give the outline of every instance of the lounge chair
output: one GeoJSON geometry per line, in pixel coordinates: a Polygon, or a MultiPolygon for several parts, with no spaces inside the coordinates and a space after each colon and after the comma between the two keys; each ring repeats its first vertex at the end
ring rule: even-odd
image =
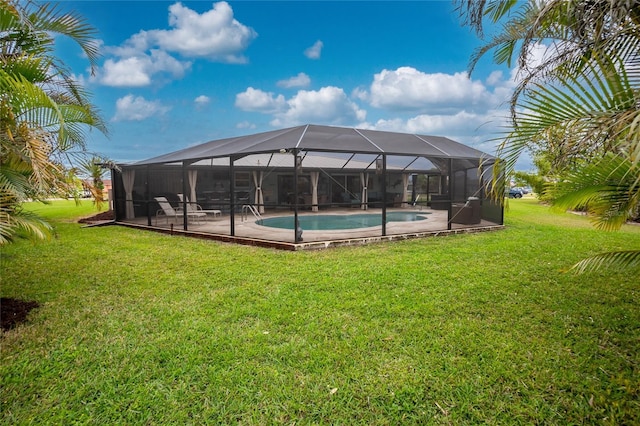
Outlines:
{"type": "MultiPolygon", "coordinates": [[[[221,210],[204,210],[199,204],[195,203],[191,203],[187,197],[187,211],[188,215],[198,217],[204,217],[206,220],[207,214],[212,214],[214,217],[221,216],[222,212],[221,210]]],[[[181,204],[181,206],[184,202],[183,194],[177,194],[181,204]]]]}
{"type": "Polygon", "coordinates": [[[178,213],[171,205],[165,197],[154,197],[154,198],[160,207],[160,209],[156,211],[155,218],[155,223],[157,226],[158,217],[164,217],[168,223],[170,218],[178,218],[178,213]]]}
{"type": "MultiPolygon", "coordinates": [[[[156,225],[159,215],[160,217],[164,216],[168,224],[169,218],[178,218],[183,216],[183,209],[180,207],[174,209],[165,197],[153,197],[158,203],[161,209],[157,210],[156,215],[156,225]]],[[[197,221],[203,218],[206,218],[206,213],[195,211],[191,212],[187,211],[187,218],[193,218],[197,221]]]]}

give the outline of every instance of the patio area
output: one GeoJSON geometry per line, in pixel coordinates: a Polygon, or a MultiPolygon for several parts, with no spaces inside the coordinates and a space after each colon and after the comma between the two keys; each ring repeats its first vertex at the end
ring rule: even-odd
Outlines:
{"type": "MultiPolygon", "coordinates": [[[[170,220],[160,219],[149,226],[146,217],[123,221],[118,223],[127,226],[133,226],[165,233],[181,234],[222,241],[292,250],[316,249],[346,245],[354,245],[380,241],[398,240],[459,233],[480,232],[503,229],[502,225],[484,219],[477,224],[467,225],[455,223],[448,229],[448,211],[417,207],[412,209],[400,208],[387,209],[387,214],[412,212],[426,219],[411,221],[390,221],[386,223],[385,236],[382,231],[382,225],[351,229],[319,230],[302,229],[301,238],[296,242],[295,230],[263,226],[257,218],[251,215],[236,215],[234,219],[234,236],[231,235],[230,214],[218,216],[209,215],[204,220],[188,220],[187,232],[184,230],[181,218],[170,220]]],[[[351,209],[334,209],[317,213],[311,212],[299,213],[300,220],[310,216],[319,217],[330,215],[351,216],[366,214],[382,215],[381,209],[371,209],[366,211],[351,209]]],[[[261,215],[261,219],[266,219],[294,215],[281,211],[273,211],[261,215]]]]}

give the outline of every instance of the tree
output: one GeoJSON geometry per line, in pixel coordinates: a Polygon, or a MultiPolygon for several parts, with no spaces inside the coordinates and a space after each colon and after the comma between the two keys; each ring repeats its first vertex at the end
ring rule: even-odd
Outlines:
{"type": "Polygon", "coordinates": [[[22,232],[40,238],[46,237],[50,229],[46,222],[21,210],[21,203],[28,199],[44,200],[53,194],[67,192],[69,183],[68,170],[73,163],[86,152],[85,131],[92,128],[107,133],[106,126],[89,100],[88,94],[72,77],[70,71],[53,55],[54,35],[69,37],[81,47],[93,68],[98,57],[98,47],[92,36],[96,31],[75,14],[59,12],[56,7],[47,4],[39,5],[29,2],[23,3],[11,0],[0,0],[0,244],[6,243],[22,232]]]}
{"type": "Polygon", "coordinates": [[[90,178],[90,183],[84,181],[94,200],[97,209],[100,210],[105,201],[104,196],[104,186],[103,177],[106,171],[106,170],[102,165],[107,161],[96,155],[81,163],[81,172],[90,178]]]}
{"type": "Polygon", "coordinates": [[[532,135],[527,144],[527,149],[531,155],[533,164],[536,169],[536,173],[529,173],[521,171],[514,171],[513,177],[516,181],[521,180],[532,187],[538,199],[547,202],[551,202],[553,198],[550,190],[560,177],[572,169],[578,164],[582,162],[582,158],[576,158],[569,155],[565,152],[565,145],[563,142],[568,134],[565,128],[553,128],[541,133],[532,135]]]}
{"type": "MultiPolygon", "coordinates": [[[[494,51],[494,62],[510,65],[517,61],[520,71],[518,84],[511,98],[511,129],[498,148],[499,163],[497,169],[507,175],[512,174],[517,160],[522,153],[537,144],[551,154],[551,163],[563,165],[552,187],[554,205],[564,208],[584,208],[591,213],[595,224],[602,229],[616,229],[639,212],[640,196],[640,2],[612,0],[589,2],[554,0],[521,3],[511,0],[468,0],[457,2],[463,17],[482,36],[486,18],[493,24],[502,23],[501,30],[471,57],[470,69],[488,52],[494,51]],[[539,64],[532,61],[532,53],[537,46],[547,46],[544,58],[539,64]]],[[[603,254],[594,260],[581,263],[580,270],[611,264],[632,266],[638,264],[637,258],[627,252],[603,254]]],[[[503,196],[496,189],[500,186],[494,181],[493,192],[496,197],[503,196]]]]}

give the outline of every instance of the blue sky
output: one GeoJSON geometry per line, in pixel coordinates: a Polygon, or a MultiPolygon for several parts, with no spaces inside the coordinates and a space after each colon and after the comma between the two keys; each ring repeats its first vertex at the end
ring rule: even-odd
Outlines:
{"type": "Polygon", "coordinates": [[[178,2],[152,1],[63,1],[59,6],[64,10],[75,10],[97,29],[103,55],[93,77],[77,46],[60,39],[57,53],[92,94],[92,99],[109,125],[110,134],[108,138],[95,131],[89,134],[88,148],[119,162],[136,161],[215,139],[311,123],[445,136],[493,154],[494,150],[492,139],[500,132],[508,112],[507,101],[513,87],[512,70],[495,66],[487,55],[470,77],[467,72],[469,57],[481,42],[469,28],[462,26],[451,1],[384,2],[380,1],[317,2],[300,1],[178,2]]]}

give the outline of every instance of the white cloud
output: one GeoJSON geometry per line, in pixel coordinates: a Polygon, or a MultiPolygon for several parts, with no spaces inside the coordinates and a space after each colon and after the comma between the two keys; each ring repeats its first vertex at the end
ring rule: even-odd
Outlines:
{"type": "Polygon", "coordinates": [[[494,71],[486,78],[486,83],[491,86],[495,86],[499,84],[503,81],[503,72],[501,71],[494,71]]]}
{"type": "Polygon", "coordinates": [[[485,127],[484,131],[488,131],[490,126],[491,129],[503,122],[495,122],[496,118],[495,111],[490,111],[486,113],[471,113],[463,110],[451,115],[432,115],[422,114],[414,117],[407,120],[405,124],[406,131],[410,133],[417,133],[437,135],[448,134],[463,134],[470,135],[476,133],[480,128],[485,127]]]}
{"type": "Polygon", "coordinates": [[[120,46],[104,46],[103,51],[107,54],[113,55],[119,57],[130,57],[142,54],[152,47],[149,43],[147,34],[145,30],[141,30],[140,32],[131,36],[120,46]]]}
{"type": "Polygon", "coordinates": [[[495,137],[506,124],[507,110],[491,110],[480,113],[469,112],[464,109],[450,115],[440,114],[422,114],[406,119],[400,118],[382,119],[372,124],[368,123],[361,126],[369,129],[441,136],[448,137],[459,142],[466,144],[487,153],[494,154],[497,143],[495,137]]]}
{"type": "Polygon", "coordinates": [[[288,79],[278,81],[277,84],[280,87],[286,88],[307,87],[309,86],[311,82],[310,77],[306,74],[301,72],[296,76],[292,77],[288,79]]]}
{"type": "MultiPolygon", "coordinates": [[[[548,46],[541,43],[536,43],[529,47],[527,58],[526,69],[533,69],[541,65],[555,54],[553,46],[548,46]]],[[[510,74],[510,78],[513,86],[520,82],[527,73],[527,71],[519,67],[520,63],[518,60],[517,66],[512,69],[510,74]]]]}
{"type": "Polygon", "coordinates": [[[72,73],[71,76],[70,76],[75,83],[83,87],[86,87],[88,83],[88,82],[84,75],[82,74],[78,74],[72,73]]]}
{"type": "Polygon", "coordinates": [[[363,87],[359,87],[352,90],[351,97],[359,100],[368,102],[369,100],[369,94],[366,89],[361,88],[363,87]]]}
{"type": "Polygon", "coordinates": [[[359,108],[357,104],[350,100],[341,88],[328,86],[316,91],[300,90],[287,101],[282,94],[277,95],[250,87],[245,91],[236,95],[235,106],[245,111],[252,111],[267,114],[272,114],[273,118],[270,124],[276,127],[286,127],[305,123],[324,124],[349,124],[364,121],[367,112],[359,108]]]}
{"type": "Polygon", "coordinates": [[[323,42],[319,40],[318,40],[310,47],[306,49],[305,48],[304,54],[307,58],[312,59],[319,59],[321,55],[321,53],[323,46],[323,42]]]}
{"type": "Polygon", "coordinates": [[[245,111],[250,111],[266,113],[274,113],[283,109],[286,103],[283,95],[278,95],[276,96],[272,93],[249,87],[246,91],[238,94],[236,96],[235,106],[245,111]]]}
{"type": "Polygon", "coordinates": [[[116,103],[116,113],[112,120],[115,121],[141,121],[155,115],[162,115],[171,109],[157,101],[148,101],[141,97],[135,97],[131,94],[117,100],[116,103]]]}
{"type": "Polygon", "coordinates": [[[247,121],[243,121],[236,124],[236,126],[237,129],[255,129],[256,127],[257,126],[253,123],[247,121]]]}
{"type": "Polygon", "coordinates": [[[242,54],[257,34],[254,30],[242,24],[233,18],[233,10],[225,1],[214,3],[212,9],[200,14],[184,6],[179,2],[169,6],[169,24],[171,29],[142,30],[130,37],[120,46],[106,46],[102,51],[113,56],[106,60],[96,79],[101,84],[116,87],[140,87],[152,84],[152,80],[159,75],[176,79],[182,78],[191,66],[191,62],[176,59],[169,53],[176,53],[186,58],[204,58],[214,61],[230,63],[244,63],[248,61],[242,54]]]}
{"type": "Polygon", "coordinates": [[[190,68],[191,62],[180,62],[166,53],[160,50],[154,49],[148,54],[141,54],[134,56],[117,60],[111,59],[106,60],[100,73],[98,80],[105,85],[115,87],[141,87],[150,85],[152,81],[152,77],[158,74],[168,74],[175,78],[182,78],[186,70],[190,68]]]}
{"type": "Polygon", "coordinates": [[[541,43],[536,43],[530,47],[529,52],[528,61],[529,59],[528,66],[531,67],[536,67],[542,64],[551,57],[554,53],[551,47],[541,43]]]}
{"type": "Polygon", "coordinates": [[[395,70],[384,70],[374,76],[374,80],[370,87],[369,100],[374,107],[396,110],[408,110],[438,112],[451,111],[463,107],[469,109],[474,107],[483,110],[493,107],[499,102],[493,94],[479,81],[472,81],[466,72],[460,72],[452,75],[441,73],[428,74],[411,67],[401,67],[395,70]]]}
{"type": "Polygon", "coordinates": [[[198,58],[207,58],[211,60],[232,63],[245,63],[246,59],[242,53],[258,35],[253,29],[242,24],[234,18],[231,6],[225,1],[214,3],[213,9],[200,14],[178,2],[169,7],[169,25],[173,28],[169,30],[155,30],[141,31],[132,38],[132,42],[141,46],[148,45],[155,45],[165,50],[178,53],[185,57],[198,58]]]}
{"type": "Polygon", "coordinates": [[[116,61],[109,59],[105,61],[101,73],[102,75],[99,79],[101,83],[108,86],[121,87],[138,87],[150,85],[151,80],[150,75],[145,71],[144,60],[134,57],[116,61]]]}
{"type": "Polygon", "coordinates": [[[200,95],[194,99],[194,103],[196,104],[196,109],[201,109],[207,106],[211,101],[209,97],[204,95],[200,95]]]}
{"type": "Polygon", "coordinates": [[[167,72],[176,78],[182,78],[186,70],[188,70],[191,66],[191,62],[183,62],[179,61],[162,50],[152,49],[150,52],[150,61],[152,72],[167,72]]]}
{"type": "Polygon", "coordinates": [[[300,91],[293,97],[287,101],[287,107],[286,111],[275,114],[275,118],[270,123],[274,126],[290,126],[307,123],[346,124],[362,121],[366,118],[366,111],[362,110],[352,101],[347,97],[343,89],[335,87],[330,86],[324,87],[317,91],[300,91]]]}

